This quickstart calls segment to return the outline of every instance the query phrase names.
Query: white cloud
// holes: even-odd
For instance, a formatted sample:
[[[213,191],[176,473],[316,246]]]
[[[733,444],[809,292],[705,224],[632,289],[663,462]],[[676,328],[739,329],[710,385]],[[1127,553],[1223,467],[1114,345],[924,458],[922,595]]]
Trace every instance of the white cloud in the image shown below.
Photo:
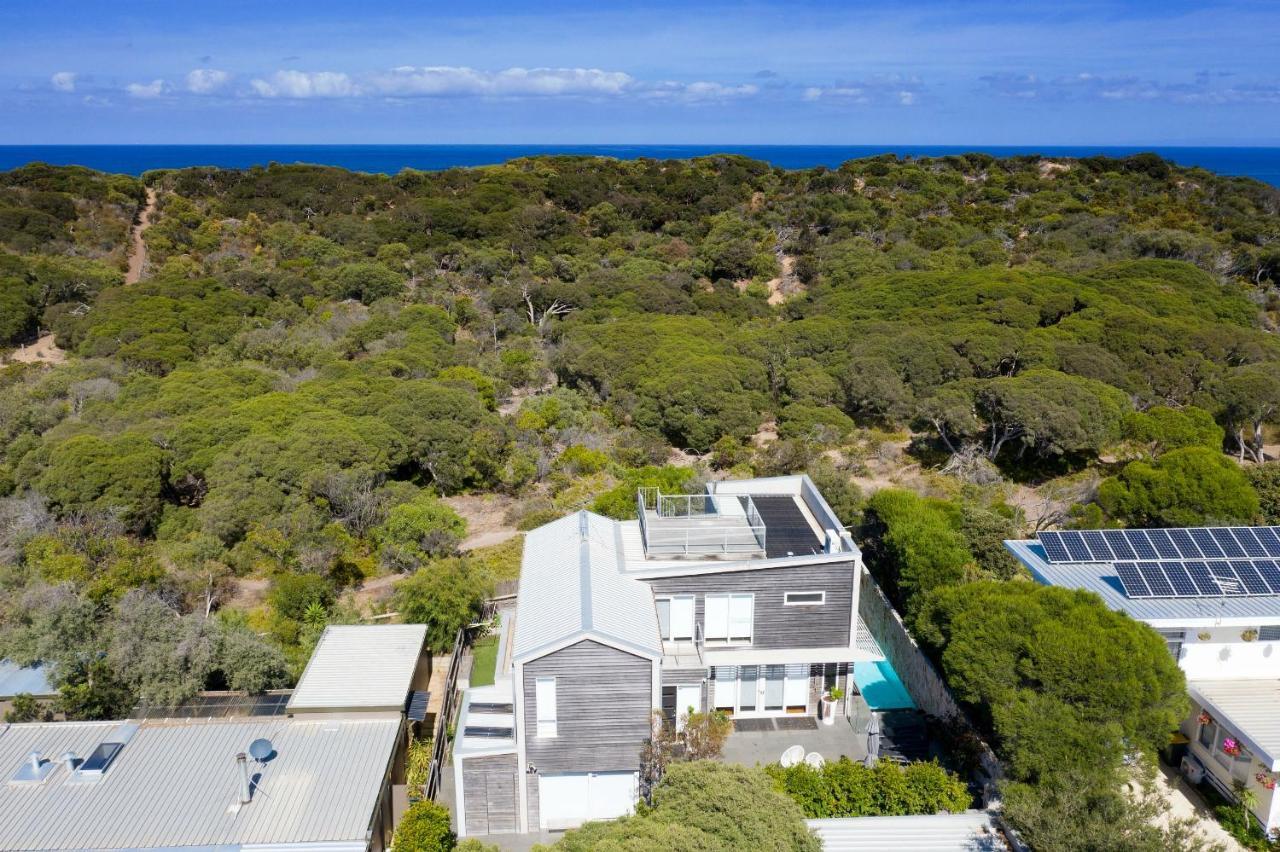
[[[862,104],[896,104],[902,106],[913,106],[924,91],[924,86],[918,78],[894,74],[874,76],[864,80],[840,81],[830,86],[811,86],[804,89],[801,96],[804,100],[812,102],[819,100]]]
[[[1158,81],[1131,76],[1111,77],[1085,72],[1051,79],[1038,78],[1035,74],[998,73],[980,77],[979,81],[995,94],[1005,97],[1059,101],[1096,99],[1107,101],[1157,101],[1181,104],[1214,105],[1244,103],[1280,103],[1280,81],[1240,82],[1229,79],[1229,75],[1216,75],[1200,72],[1187,82]]]
[[[626,72],[589,68],[530,68],[514,67],[497,71],[487,71],[461,66],[400,66],[387,71],[357,76],[332,71],[310,72],[282,70],[265,77],[252,80],[247,95],[268,98],[448,98],[452,97],[531,98],[581,97],[598,98],[634,97],[688,101],[703,101],[755,95],[760,89],[755,84],[729,85],[713,82],[646,82],[637,80]]]
[[[186,84],[188,91],[197,94],[208,94],[213,93],[221,89],[230,81],[231,75],[226,71],[204,68],[199,68],[189,72],[186,77]]]
[[[77,76],[76,72],[66,71],[60,71],[53,74],[50,79],[50,83],[55,90],[63,92],[75,92]]]
[[[135,83],[127,84],[126,89],[127,93],[132,97],[143,99],[149,99],[156,98],[164,94],[168,91],[168,85],[163,79],[156,79],[147,84]]]
[[[359,94],[359,89],[346,73],[325,71],[313,72],[285,70],[276,72],[267,79],[254,79],[250,84],[254,93],[263,98],[321,98],[350,97]]]
[[[496,72],[482,71],[466,67],[435,66],[425,67],[402,66],[385,73],[372,75],[365,82],[361,90],[367,94],[400,97],[492,96],[497,97],[612,96],[624,94],[636,84],[633,78],[624,72],[582,68],[526,68],[515,67]]]

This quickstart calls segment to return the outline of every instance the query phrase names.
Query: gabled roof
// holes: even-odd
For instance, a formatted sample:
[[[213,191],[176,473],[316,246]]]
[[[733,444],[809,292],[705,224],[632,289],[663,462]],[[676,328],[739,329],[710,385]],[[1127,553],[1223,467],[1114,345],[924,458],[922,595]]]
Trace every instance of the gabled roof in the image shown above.
[[[425,641],[426,624],[403,625],[334,625],[326,627],[287,705],[287,712],[331,710],[404,710]]]
[[[33,666],[21,667],[8,660],[0,660],[0,699],[11,698],[19,694],[28,693],[37,697],[55,696],[59,691],[49,682],[47,669],[41,663]]]
[[[1238,731],[1258,758],[1272,771],[1280,769],[1280,713],[1275,712],[1280,700],[1280,679],[1235,679],[1230,680],[1194,680],[1187,683],[1189,694],[1213,715]]]
[[[860,852],[864,850],[894,850],[898,852],[1001,852],[1009,848],[988,812],[971,810],[962,813],[815,819],[806,820],[807,824],[821,839],[824,852]]]
[[[1159,627],[1187,627],[1216,624],[1234,624],[1257,625],[1280,624],[1280,595],[1186,598],[1131,598],[1125,594],[1114,564],[1101,562],[1049,562],[1043,547],[1037,540],[1005,540],[1005,547],[1029,569],[1036,580],[1047,585],[1089,590],[1101,596],[1108,607]]]
[[[514,659],[520,661],[534,658],[575,638],[593,638],[644,656],[661,657],[662,649],[652,592],[646,583],[621,574],[622,547],[617,521],[583,510],[530,531],[525,538],[517,602]]]

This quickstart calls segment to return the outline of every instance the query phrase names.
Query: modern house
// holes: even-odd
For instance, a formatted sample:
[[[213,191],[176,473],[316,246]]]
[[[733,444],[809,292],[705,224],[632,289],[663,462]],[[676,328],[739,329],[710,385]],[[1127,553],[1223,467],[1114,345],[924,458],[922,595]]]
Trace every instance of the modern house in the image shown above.
[[[39,664],[32,666],[20,666],[8,660],[0,659],[0,719],[11,707],[13,699],[20,695],[28,695],[45,702],[51,702],[60,694],[50,681],[45,667]]]
[[[1253,813],[1267,830],[1280,829],[1280,798],[1274,790],[1280,773],[1280,594],[1280,527],[1209,528],[1043,532],[1035,540],[1006,541],[1007,548],[1044,584],[1095,591],[1108,606],[1147,623],[1164,637],[1170,651],[1186,674],[1193,710],[1180,727],[1190,742],[1189,751],[1205,769],[1206,777],[1227,796],[1234,797],[1234,784],[1244,784],[1257,798]]]
[[[702,495],[667,495],[645,488],[637,494],[637,520],[619,522],[584,510],[531,531],[525,541],[516,609],[501,625],[495,684],[468,690],[463,696],[454,751],[457,828],[461,836],[559,829],[630,813],[638,799],[641,750],[652,734],[655,711],[677,727],[687,712],[720,709],[739,719],[827,713],[844,714],[846,702],[823,702],[823,696],[835,685],[850,693],[852,663],[883,659],[857,618],[862,554],[807,475],[710,483]]]

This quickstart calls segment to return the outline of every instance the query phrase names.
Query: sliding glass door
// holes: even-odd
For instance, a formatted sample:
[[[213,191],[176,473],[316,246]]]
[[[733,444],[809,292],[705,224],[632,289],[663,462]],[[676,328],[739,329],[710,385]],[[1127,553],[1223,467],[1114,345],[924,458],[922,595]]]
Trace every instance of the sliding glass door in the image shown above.
[[[791,665],[733,666],[715,666],[712,694],[714,707],[737,715],[750,716],[771,716],[809,712],[809,667],[806,663]]]

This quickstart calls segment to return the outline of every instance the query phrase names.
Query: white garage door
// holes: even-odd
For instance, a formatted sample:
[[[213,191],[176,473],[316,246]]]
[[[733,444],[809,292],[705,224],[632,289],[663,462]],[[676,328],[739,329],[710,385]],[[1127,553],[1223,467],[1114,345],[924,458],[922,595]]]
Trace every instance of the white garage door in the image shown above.
[[[614,819],[632,813],[637,796],[637,779],[635,772],[615,772],[609,773],[540,774],[538,784],[541,828],[553,830],[574,827],[590,820]]]

